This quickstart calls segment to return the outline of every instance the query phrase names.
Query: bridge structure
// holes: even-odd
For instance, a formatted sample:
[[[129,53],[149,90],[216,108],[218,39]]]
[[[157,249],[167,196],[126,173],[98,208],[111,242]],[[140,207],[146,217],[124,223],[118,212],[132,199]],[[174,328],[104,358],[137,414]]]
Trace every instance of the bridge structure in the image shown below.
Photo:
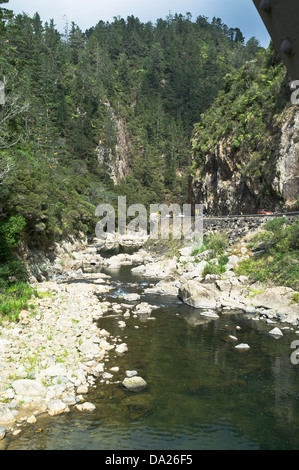
[[[271,37],[274,46],[285,65],[292,80],[299,80],[299,0],[253,0],[254,3]]]

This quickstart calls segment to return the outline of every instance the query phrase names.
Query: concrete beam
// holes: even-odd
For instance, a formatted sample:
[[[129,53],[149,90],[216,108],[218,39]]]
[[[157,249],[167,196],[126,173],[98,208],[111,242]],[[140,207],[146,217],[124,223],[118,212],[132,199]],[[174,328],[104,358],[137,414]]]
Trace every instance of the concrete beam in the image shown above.
[[[293,80],[299,80],[299,0],[253,0],[254,3],[272,39],[274,46],[285,65],[290,75]]]

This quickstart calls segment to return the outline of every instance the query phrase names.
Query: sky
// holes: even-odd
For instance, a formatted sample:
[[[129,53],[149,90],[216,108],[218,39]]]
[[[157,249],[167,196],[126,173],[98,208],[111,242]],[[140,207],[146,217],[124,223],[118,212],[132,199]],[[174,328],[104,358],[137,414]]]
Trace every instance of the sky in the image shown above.
[[[190,11],[194,22],[199,15],[207,16],[211,21],[214,16],[221,18],[228,27],[239,27],[247,41],[252,35],[258,39],[263,47],[268,47],[270,38],[264,25],[254,5],[252,0],[83,0],[9,0],[8,4],[4,6],[12,10],[16,14],[24,12],[32,17],[35,12],[39,13],[43,22],[53,19],[58,29],[62,32],[66,23],[65,17],[69,24],[73,21],[84,31],[89,28],[96,25],[100,20],[112,22],[114,17],[120,16],[125,19],[132,14],[142,22],[150,21],[154,23],[159,18],[165,19],[169,13],[185,14]]]

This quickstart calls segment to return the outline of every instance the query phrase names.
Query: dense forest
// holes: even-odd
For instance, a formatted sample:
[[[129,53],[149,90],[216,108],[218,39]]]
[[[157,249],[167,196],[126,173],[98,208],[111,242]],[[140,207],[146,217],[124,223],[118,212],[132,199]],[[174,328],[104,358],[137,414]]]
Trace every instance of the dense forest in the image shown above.
[[[226,75],[223,88],[211,106],[201,117],[199,121],[194,127],[192,161],[193,188],[197,198],[206,202],[208,212],[226,214],[254,213],[262,207],[280,212],[286,209],[295,209],[298,204],[298,184],[297,180],[298,168],[297,147],[299,131],[297,120],[298,107],[291,103],[290,79],[283,64],[271,44],[268,49],[260,51],[254,60],[249,61],[236,71]]]
[[[191,176],[191,138],[194,125],[211,105],[224,84],[227,74],[235,73],[245,62],[254,58],[261,49],[257,40],[253,37],[246,43],[239,28],[229,28],[218,18],[209,19],[203,16],[193,19],[189,13],[184,16],[175,14],[154,22],[143,23],[133,16],[124,19],[117,17],[112,23],[100,21],[88,31],[81,31],[77,25],[66,21],[64,33],[57,31],[53,19],[43,24],[38,13],[31,18],[25,14],[14,15],[8,8],[0,8],[0,80],[5,84],[5,104],[0,106],[0,145],[1,149],[0,170],[0,261],[5,261],[20,241],[30,246],[45,248],[69,234],[94,233],[95,221],[95,207],[105,201],[116,205],[117,195],[126,195],[129,203],[188,202],[188,189]]]

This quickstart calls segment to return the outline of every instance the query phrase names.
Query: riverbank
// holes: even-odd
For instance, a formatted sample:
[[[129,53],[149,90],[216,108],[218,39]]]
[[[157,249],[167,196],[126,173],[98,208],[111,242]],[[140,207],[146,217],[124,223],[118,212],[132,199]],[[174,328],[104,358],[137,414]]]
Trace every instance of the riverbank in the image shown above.
[[[132,248],[132,253],[115,253],[115,240],[111,240],[104,248],[96,239],[92,245],[79,246],[70,244],[58,247],[54,262],[48,270],[48,261],[42,260],[53,280],[38,279],[32,275],[32,285],[39,293],[39,298],[33,298],[29,310],[21,312],[18,323],[3,323],[0,328],[1,375],[0,384],[0,424],[2,437],[9,432],[17,435],[25,424],[34,423],[42,413],[51,416],[68,412],[73,405],[83,412],[92,412],[95,406],[88,401],[88,392],[98,380],[109,383],[113,378],[112,364],[109,359],[111,352],[116,356],[126,354],[127,346],[120,337],[98,327],[96,322],[110,309],[121,317],[120,323],[125,326],[126,317],[132,314],[151,318],[152,306],[143,302],[139,294],[132,294],[115,303],[103,301],[101,297],[112,290],[109,275],[98,271],[103,266],[117,271],[123,265],[131,266],[131,272],[153,281],[151,286],[145,287],[144,292],[177,297],[203,315],[217,317],[219,312],[239,311],[256,319],[269,323],[269,331],[280,326],[296,330],[298,323],[298,306],[292,303],[294,290],[283,287],[263,286],[249,281],[245,276],[237,276],[235,271],[238,264],[249,256],[245,241],[240,243],[238,253],[228,252],[225,272],[221,274],[205,274],[209,253],[196,253],[193,245],[178,248],[170,257],[143,244],[147,241],[138,242],[126,240],[123,246]],[[43,277],[47,270],[36,263],[35,274]]]

